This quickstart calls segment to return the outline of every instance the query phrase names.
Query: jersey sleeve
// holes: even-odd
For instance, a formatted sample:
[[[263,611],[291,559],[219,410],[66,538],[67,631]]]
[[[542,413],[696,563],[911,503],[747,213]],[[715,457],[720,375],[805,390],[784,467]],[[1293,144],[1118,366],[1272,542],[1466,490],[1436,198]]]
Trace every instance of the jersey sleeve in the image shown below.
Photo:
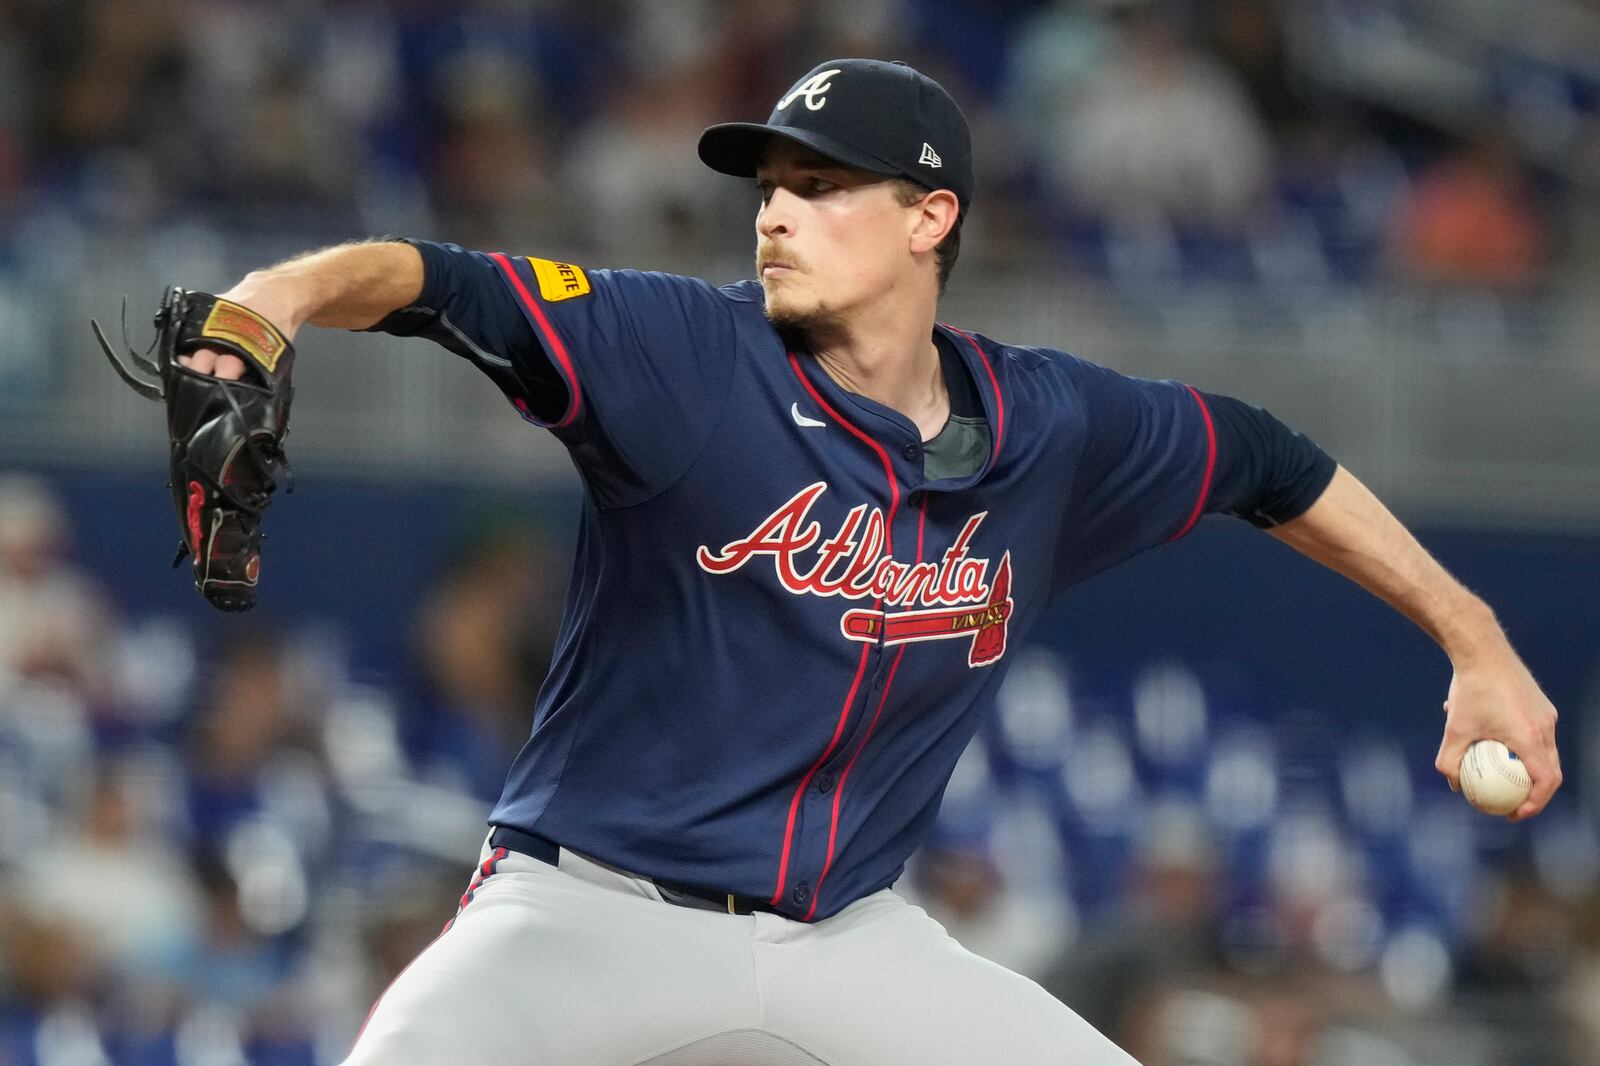
[[[1204,393],[1202,397],[1213,419],[1217,440],[1218,460],[1205,510],[1233,514],[1264,530],[1294,520],[1311,507],[1326,489],[1338,468],[1334,459],[1303,434],[1288,427],[1263,408],[1226,396]]]
[[[1057,572],[1060,587],[1079,581],[1151,547],[1180,539],[1207,513],[1231,513],[1264,528],[1297,518],[1322,494],[1336,470],[1335,461],[1302,434],[1296,433],[1265,411],[1229,397],[1213,395],[1175,381],[1153,381],[1127,377],[1105,368],[1078,362],[1076,386],[1082,405],[1083,440],[1072,484]]]
[[[467,250],[452,245],[413,240],[424,260],[424,289],[415,307],[400,310],[373,328],[394,334],[426,336],[469,360],[493,380],[526,420],[548,428],[565,443],[600,506],[622,506],[650,497],[683,474],[703,446],[725,391],[737,346],[732,308],[716,288],[698,279],[639,271],[592,270],[551,260]]]
[[[1058,588],[1075,583],[1155,545],[1179,539],[1193,527],[1207,508],[1216,471],[1217,443],[1214,423],[1201,393],[1181,383],[1130,378],[1091,363],[1077,362],[1075,390],[1081,404],[1082,441],[1068,491],[1069,499],[1056,571]]]

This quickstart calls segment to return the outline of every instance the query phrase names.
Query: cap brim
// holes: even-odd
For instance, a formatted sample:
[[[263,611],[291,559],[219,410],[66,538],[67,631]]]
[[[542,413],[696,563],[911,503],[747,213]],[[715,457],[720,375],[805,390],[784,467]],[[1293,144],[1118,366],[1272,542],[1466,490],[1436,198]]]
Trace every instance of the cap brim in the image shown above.
[[[851,166],[886,175],[897,175],[901,170],[885,162],[833,139],[805,129],[756,123],[725,123],[712,126],[704,130],[698,143],[698,155],[708,167],[725,174],[740,177],[754,177],[763,151],[772,136],[780,136],[813,149],[826,157]]]

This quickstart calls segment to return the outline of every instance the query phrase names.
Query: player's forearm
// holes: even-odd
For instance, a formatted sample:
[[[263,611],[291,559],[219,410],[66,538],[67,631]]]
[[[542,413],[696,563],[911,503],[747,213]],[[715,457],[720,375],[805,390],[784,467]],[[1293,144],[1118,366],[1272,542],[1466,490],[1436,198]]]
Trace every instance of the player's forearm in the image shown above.
[[[1326,490],[1302,516],[1269,530],[1273,535],[1309,557],[1350,578],[1397,609],[1428,633],[1458,665],[1482,656],[1507,650],[1505,637],[1490,608],[1451,576],[1358,479],[1340,466]]]
[[[224,296],[264,314],[290,337],[304,323],[333,328],[363,329],[374,325],[395,310],[411,305],[420,297],[424,279],[422,258],[415,248],[403,242],[385,241],[345,244],[308,253],[272,267],[250,273]]]

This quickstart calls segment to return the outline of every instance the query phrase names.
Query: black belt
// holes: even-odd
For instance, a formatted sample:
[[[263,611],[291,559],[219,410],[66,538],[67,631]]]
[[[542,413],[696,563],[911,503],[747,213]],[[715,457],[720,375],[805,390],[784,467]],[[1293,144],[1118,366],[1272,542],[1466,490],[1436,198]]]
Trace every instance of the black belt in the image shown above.
[[[664,901],[680,906],[740,915],[747,915],[757,912],[780,914],[778,910],[763,900],[647,878],[656,886]],[[490,845],[503,847],[554,866],[558,865],[560,845],[547,838],[509,826],[501,825],[494,828],[490,836]]]

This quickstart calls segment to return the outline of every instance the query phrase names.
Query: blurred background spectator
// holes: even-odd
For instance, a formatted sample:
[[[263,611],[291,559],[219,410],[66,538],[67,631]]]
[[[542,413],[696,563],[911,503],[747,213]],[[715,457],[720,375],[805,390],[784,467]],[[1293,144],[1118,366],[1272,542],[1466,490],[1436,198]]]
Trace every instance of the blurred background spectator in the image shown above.
[[[1268,186],[1270,158],[1264,127],[1243,90],[1228,70],[1189,43],[1172,13],[1157,0],[1118,0],[1107,4],[1110,41],[1060,122],[1049,164],[1074,210],[1126,227],[1213,227],[1226,231],[1241,231]]]
[[[12,683],[47,684],[91,702],[106,696],[106,646],[113,620],[94,580],[70,561],[71,535],[64,510],[46,482],[32,477],[12,475],[0,479],[0,675]]]
[[[1587,1066],[1600,1043],[1600,737],[1583,712],[1600,706],[1600,316],[1591,297],[1600,254],[1600,8],[1587,0],[1004,0],[619,0],[507,2],[0,0],[0,792],[0,1061],[55,1066],[337,1063],[374,998],[452,915],[553,650],[569,564],[577,485],[560,448],[527,428],[468,367],[407,343],[319,331],[305,336],[292,440],[302,490],[269,513],[268,592],[254,618],[220,618],[163,566],[174,545],[156,417],[99,364],[83,324],[130,292],[138,319],[164,283],[221,290],[249,269],[316,244],[388,234],[730,280],[749,271],[754,191],[706,172],[692,151],[700,127],[723,118],[762,119],[794,77],[830,54],[909,60],[950,87],[974,127],[980,188],[944,311],[953,322],[1259,401],[1310,433],[1375,486],[1496,609],[1564,714],[1569,784],[1545,817],[1516,828],[1472,814],[1431,772],[1446,665],[1427,641],[1358,591],[1225,521],[1073,592],[1017,656],[993,716],[958,766],[933,833],[899,885],[971,949],[1034,977],[1153,1066]]]
[[[1422,171],[1395,217],[1395,254],[1407,275],[1424,284],[1506,291],[1527,290],[1545,279],[1553,244],[1525,174],[1506,135],[1484,130],[1455,152],[1445,156]]]

